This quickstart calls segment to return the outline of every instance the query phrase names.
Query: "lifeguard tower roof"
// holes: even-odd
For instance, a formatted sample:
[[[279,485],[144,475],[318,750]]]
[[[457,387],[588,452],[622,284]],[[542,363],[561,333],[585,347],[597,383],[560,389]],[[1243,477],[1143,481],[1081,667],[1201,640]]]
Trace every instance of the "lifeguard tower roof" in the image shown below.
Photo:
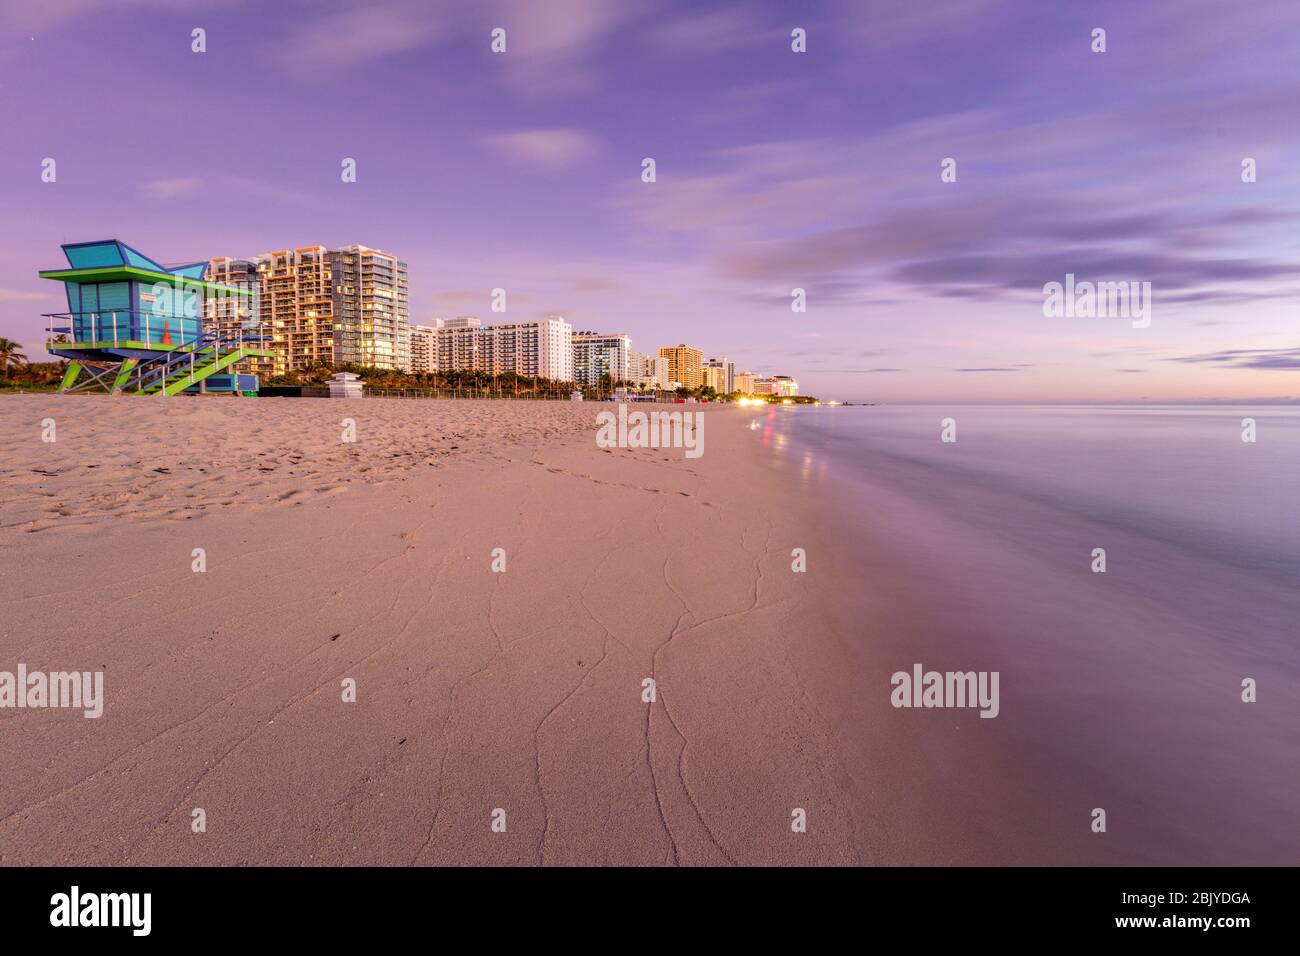
[[[204,281],[207,261],[167,267],[119,240],[109,239],[100,241],[66,244],[61,247],[70,268],[40,271],[39,277],[77,284],[137,281],[190,285],[196,283],[206,290],[231,295],[249,295],[248,291]]]

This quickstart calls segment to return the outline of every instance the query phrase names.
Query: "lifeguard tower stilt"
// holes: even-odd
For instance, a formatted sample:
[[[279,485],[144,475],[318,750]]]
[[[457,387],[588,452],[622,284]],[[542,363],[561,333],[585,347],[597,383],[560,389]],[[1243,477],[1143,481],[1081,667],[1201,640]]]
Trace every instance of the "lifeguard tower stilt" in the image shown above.
[[[233,330],[204,322],[206,301],[217,296],[251,297],[252,291],[204,281],[206,262],[166,268],[118,240],[63,245],[69,268],[39,272],[41,277],[65,283],[69,312],[49,314],[47,351],[70,360],[59,392],[100,391],[171,396],[183,391],[203,389],[205,381],[246,358],[270,356],[255,328],[239,326]],[[235,388],[222,390],[257,391],[256,376],[226,375],[221,378],[236,382]]]

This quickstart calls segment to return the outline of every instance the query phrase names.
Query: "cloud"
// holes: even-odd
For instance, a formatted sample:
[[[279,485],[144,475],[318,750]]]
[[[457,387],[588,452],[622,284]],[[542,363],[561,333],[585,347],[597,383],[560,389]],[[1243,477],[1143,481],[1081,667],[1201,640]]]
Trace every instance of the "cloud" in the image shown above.
[[[1062,248],[1036,253],[997,252],[927,259],[902,265],[893,272],[895,277],[917,286],[960,284],[993,286],[1006,290],[1040,291],[1046,281],[1063,281],[1067,273],[1074,273],[1078,280],[1152,282],[1157,300],[1164,289],[1185,289],[1220,283],[1286,278],[1295,276],[1295,266],[1289,263],[1250,258],[1234,259],[1180,256],[1162,252],[1130,252],[1101,248]]]
[[[970,367],[966,368],[959,368],[953,369],[953,371],[966,373],[977,372],[975,373],[990,372],[1016,372],[1021,371],[1021,368],[1015,367]]]
[[[202,185],[201,178],[193,176],[153,180],[142,184],[141,189],[149,198],[163,200],[187,197],[198,192]]]
[[[488,150],[503,152],[512,160],[530,165],[538,165],[550,168],[558,168],[570,166],[592,156],[600,147],[600,140],[588,132],[575,128],[555,128],[525,130],[485,135],[480,141]]]
[[[906,370],[901,368],[889,367],[877,367],[860,369],[852,368],[830,369],[818,369],[818,373],[833,374],[865,374],[886,373],[901,372]]]
[[[435,298],[439,301],[443,301],[451,303],[484,303],[489,297],[481,290],[474,291],[460,290],[437,292]]]
[[[39,3],[13,3],[0,6],[0,27],[18,31],[51,28],[70,20],[100,13],[110,17],[119,16],[123,7],[138,7],[166,12],[194,10],[204,5],[206,0],[116,0],[112,5],[99,0],[43,0]]]
[[[1247,349],[1229,350],[1168,358],[1164,360],[1188,364],[1210,365],[1225,368],[1273,370],[1300,370],[1300,348],[1279,348],[1277,349]]]
[[[384,4],[346,4],[329,9],[315,7],[309,12],[303,11],[288,36],[278,37],[264,46],[264,54],[290,71],[317,74],[333,72],[423,47],[441,36],[443,20],[437,7],[410,0]]]
[[[980,288],[997,291],[1018,290],[1040,292],[1044,283],[1072,272],[1082,279],[1151,281],[1158,296],[1165,289],[1189,290],[1178,301],[1209,301],[1275,297],[1280,293],[1216,288],[1219,284],[1294,277],[1295,264],[1249,256],[1232,257],[1188,254],[1169,241],[1188,220],[1172,212],[1156,208],[1136,213],[1112,214],[1081,201],[1044,200],[1030,201],[992,197],[963,201],[911,205],[884,213],[858,226],[828,229],[797,238],[739,243],[719,259],[728,276],[749,280],[780,275],[811,276],[807,285],[873,273],[930,293],[963,296],[979,294]],[[1214,216],[1220,246],[1236,236],[1223,216]],[[1244,215],[1232,224],[1254,222]]]
[[[677,14],[647,32],[646,36],[652,45],[662,52],[712,55],[748,46],[774,43],[781,38],[788,38],[789,29],[781,30],[761,24],[751,11],[738,7],[707,10],[702,12]]]
[[[301,192],[292,188],[248,177],[225,173],[221,173],[213,177],[216,181],[214,189],[218,195],[231,194],[240,194],[274,202],[279,202],[315,210],[336,205],[336,201],[318,193]]]
[[[39,301],[51,297],[45,293],[0,288],[0,302],[13,301]]]

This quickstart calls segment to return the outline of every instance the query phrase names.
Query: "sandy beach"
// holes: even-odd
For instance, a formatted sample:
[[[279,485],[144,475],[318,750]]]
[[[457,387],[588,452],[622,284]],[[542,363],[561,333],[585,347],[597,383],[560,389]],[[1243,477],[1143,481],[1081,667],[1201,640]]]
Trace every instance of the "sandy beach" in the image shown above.
[[[848,778],[807,675],[838,667],[837,638],[825,610],[832,569],[792,574],[791,548],[808,546],[817,522],[790,482],[759,466],[753,436],[738,410],[708,409],[707,453],[597,448],[592,403],[147,399],[34,395],[0,399],[3,464],[0,661],[37,670],[104,671],[106,701],[101,719],[59,709],[0,710],[0,858],[6,864],[607,864],[849,863],[862,860]],[[356,420],[356,442],[340,442],[342,418]],[[808,812],[808,832],[791,832],[793,809]],[[40,441],[44,418],[56,419],[56,442]],[[206,572],[192,571],[193,549],[205,549]],[[506,572],[492,571],[493,549],[505,549]],[[191,832],[196,807],[206,814],[206,833]],[[356,702],[343,702],[342,681],[355,680]],[[655,680],[655,702],[643,703],[644,679]],[[495,810],[504,810],[505,833],[492,830]]]
[[[598,447],[595,403],[273,399],[156,399],[31,395],[0,398],[3,498],[0,502],[0,670],[104,672],[103,716],[66,709],[0,709],[0,862],[7,864],[592,864],[695,865],[1281,864],[1294,861],[1296,682],[1289,624],[1300,610],[1289,584],[1064,506],[879,451],[858,457],[808,440],[799,416],[872,412],[705,407],[705,452]],[[890,674],[915,664],[1001,673],[1001,713],[987,721],[970,709],[901,710],[891,705]],[[1095,577],[1078,555],[1104,539],[1123,573]],[[1259,680],[1260,704],[1240,703],[1241,675]],[[1104,835],[1089,828],[1095,807],[1111,815]],[[354,420],[356,442],[341,442],[343,418]],[[792,571],[793,549],[807,553],[807,572]],[[55,419],[56,441],[41,441],[44,419]]]

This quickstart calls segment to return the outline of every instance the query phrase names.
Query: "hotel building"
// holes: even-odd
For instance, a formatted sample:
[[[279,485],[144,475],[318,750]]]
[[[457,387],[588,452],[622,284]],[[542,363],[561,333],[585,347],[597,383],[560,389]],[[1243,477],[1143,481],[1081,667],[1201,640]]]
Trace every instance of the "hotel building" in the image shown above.
[[[629,349],[628,356],[628,371],[627,380],[635,386],[642,386],[646,381],[646,358],[642,353],[634,349]]]
[[[781,397],[794,397],[798,395],[798,383],[794,378],[784,375],[776,375],[769,377],[755,377],[753,395],[769,395]]]
[[[783,397],[793,397],[798,396],[799,392],[798,382],[792,377],[785,375],[772,375],[773,394]]]
[[[526,377],[538,377],[567,382],[574,381],[574,355],[572,327],[561,316],[550,316],[530,322],[483,325],[474,316],[444,320],[436,330],[438,370],[443,371],[481,371],[491,374],[513,373]]]
[[[732,392],[735,387],[734,380],[735,376],[734,364],[724,357],[707,359],[704,366],[705,377],[704,384],[713,386],[719,394],[726,394]],[[711,376],[709,371],[711,369],[717,370]]]
[[[747,371],[734,374],[734,390],[743,394],[754,394],[755,382],[755,377],[752,372]]]
[[[410,341],[411,361],[410,370],[414,373],[432,373],[438,371],[437,350],[437,333],[438,327],[434,325],[418,325],[412,324],[410,330]]]
[[[572,334],[573,358],[573,380],[578,383],[595,386],[600,384],[602,376],[609,375],[614,383],[634,380],[630,372],[632,353],[629,336],[620,333],[604,334],[588,331],[579,331]]]
[[[273,354],[267,374],[281,374],[316,363],[370,365],[389,369],[410,370],[410,330],[407,318],[407,265],[390,254],[358,244],[332,250],[319,245],[266,253],[246,259],[215,258],[209,261],[208,274],[212,281],[237,283],[256,274],[259,328]],[[216,321],[232,321],[231,315],[216,317]]]
[[[702,351],[680,343],[676,346],[659,348],[659,356],[668,360],[668,380],[689,388],[696,388],[703,384],[702,367]]]
[[[716,394],[725,394],[727,390],[725,387],[726,378],[724,369],[707,365],[702,368],[702,386],[712,388]]]
[[[410,370],[411,364],[408,312],[407,264],[387,253],[364,246],[354,245],[329,252],[333,272],[336,322],[343,344],[342,361],[385,369]]]
[[[657,356],[644,358],[644,372],[642,384],[657,389],[667,389],[670,383],[669,372],[669,363],[667,358]]]
[[[226,286],[249,290],[253,294],[248,296],[210,296],[205,299],[204,325],[225,334],[236,333],[242,329],[260,335],[259,325],[261,316],[260,297],[261,284],[257,263],[252,260],[234,260],[229,258],[210,261],[207,271],[210,281]],[[236,364],[232,369],[233,373],[256,374],[263,381],[274,373],[274,363],[271,357],[251,357]]]

